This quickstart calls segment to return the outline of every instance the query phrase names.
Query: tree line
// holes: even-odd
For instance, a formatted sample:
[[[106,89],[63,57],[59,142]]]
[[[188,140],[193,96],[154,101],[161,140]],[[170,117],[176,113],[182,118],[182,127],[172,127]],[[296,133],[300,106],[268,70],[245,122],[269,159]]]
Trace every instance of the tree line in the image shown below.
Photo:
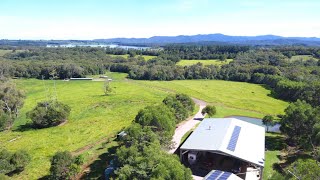
[[[247,82],[268,85],[273,91],[273,95],[281,99],[294,102],[298,99],[304,100],[314,106],[318,105],[320,102],[319,94],[320,90],[319,78],[320,72],[319,61],[315,58],[319,57],[320,49],[309,47],[282,47],[260,48],[251,48],[243,46],[207,46],[185,45],[167,45],[163,51],[157,51],[158,56],[151,60],[147,61],[142,57],[137,55],[128,58],[118,57],[113,57],[106,54],[111,52],[115,53],[119,49],[110,49],[81,47],[71,48],[33,48],[28,50],[13,52],[6,55],[0,61],[0,75],[4,76],[34,78],[44,79],[55,78],[62,79],[74,77],[84,77],[91,74],[103,74],[106,70],[128,73],[128,78],[143,80],[172,80],[195,79],[216,79]],[[206,54],[231,52],[234,61],[226,65],[220,66],[196,64],[191,66],[177,66],[176,63],[190,52],[195,52]],[[288,58],[294,55],[303,55],[309,55],[313,57],[305,60],[295,61]],[[141,54],[148,52],[144,50],[126,50]]]

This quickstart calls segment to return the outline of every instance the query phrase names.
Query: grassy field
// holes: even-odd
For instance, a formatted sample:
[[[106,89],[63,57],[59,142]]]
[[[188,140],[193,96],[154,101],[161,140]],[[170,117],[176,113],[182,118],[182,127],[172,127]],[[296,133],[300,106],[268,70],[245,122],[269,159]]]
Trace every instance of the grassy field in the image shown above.
[[[288,103],[280,100],[275,99],[269,96],[270,90],[265,89],[264,87],[260,85],[238,82],[225,81],[217,80],[182,80],[178,81],[138,81],[138,83],[143,84],[147,87],[152,87],[156,89],[160,89],[177,92],[184,93],[196,98],[203,100],[209,103],[217,106],[217,117],[222,117],[226,116],[230,114],[237,115],[245,115],[255,117],[262,117],[267,114],[275,115],[283,113],[285,108],[287,107]]]
[[[177,65],[184,66],[190,66],[198,63],[202,63],[204,65],[218,65],[218,66],[230,63],[232,60],[233,59],[228,59],[225,61],[218,60],[214,59],[210,60],[180,60],[177,64]]]
[[[292,61],[305,61],[311,59],[316,60],[318,60],[310,55],[295,55],[297,56],[293,56],[289,59]]]
[[[141,55],[146,61],[147,61],[156,57],[158,56]],[[122,57],[127,58],[130,56],[128,54],[124,55],[116,55],[110,54],[110,56],[115,57]],[[138,57],[138,56],[139,55],[135,56]]]
[[[0,49],[0,57],[2,57],[6,54],[12,52],[12,50],[4,50]]]
[[[37,102],[42,101],[46,99],[46,88],[50,89],[49,94],[54,94],[53,89],[53,81],[44,81],[32,79],[22,79],[16,80],[18,87],[25,90],[27,97],[24,105],[18,118],[15,123],[12,131],[0,132],[0,146],[13,151],[20,149],[24,149],[32,155],[32,159],[31,164],[27,166],[25,171],[13,178],[18,179],[37,179],[47,175],[50,165],[50,159],[55,152],[61,150],[68,150],[74,152],[78,152],[82,148],[100,141],[113,135],[120,130],[130,124],[139,110],[145,106],[160,103],[167,94],[177,92],[185,93],[193,97],[204,100],[217,106],[217,112],[216,117],[223,117],[233,115],[239,115],[257,117],[261,117],[266,114],[275,114],[282,113],[287,103],[280,101],[268,96],[270,92],[261,86],[247,83],[219,81],[213,80],[192,80],[163,82],[155,81],[138,81],[125,79],[126,74],[116,73],[108,73],[107,75],[113,79],[112,85],[114,92],[108,96],[103,96],[103,82],[83,81],[56,81],[57,93],[57,99],[70,105],[72,109],[71,115],[66,124],[62,126],[38,130],[31,129],[28,124],[30,120],[26,119],[25,113],[33,108]],[[95,144],[96,150],[90,149],[84,153],[89,158],[93,158],[102,153],[103,149],[99,148],[100,144]],[[112,147],[107,145],[104,147]]]
[[[143,55],[140,55],[147,61],[156,57],[158,56]]]
[[[110,136],[130,124],[139,110],[147,105],[160,103],[167,93],[162,91],[143,87],[129,82],[123,79],[116,81],[125,75],[114,73],[110,75],[114,80],[111,85],[114,89],[114,93],[108,96],[103,96],[103,82],[81,81],[57,81],[57,94],[59,100],[70,105],[72,109],[71,115],[66,124],[62,126],[38,130],[30,129],[27,123],[30,121],[26,119],[25,113],[33,108],[37,102],[44,100],[46,97],[44,86],[53,88],[53,82],[32,79],[24,80],[17,80],[17,85],[26,91],[27,98],[19,116],[14,125],[12,132],[0,132],[0,142],[1,146],[13,151],[20,149],[24,149],[32,155],[32,162],[26,168],[16,179],[37,179],[47,175],[50,165],[50,159],[55,152],[61,150],[75,151],[89,144],[93,143]]]
[[[281,160],[278,157],[279,154],[280,156],[280,152],[284,147],[284,136],[281,135],[276,133],[267,133],[266,136],[266,146],[267,150],[265,154],[265,160],[266,158],[264,171],[263,175],[263,179],[271,179],[272,175],[276,173],[275,169],[273,168],[273,164],[277,163]]]

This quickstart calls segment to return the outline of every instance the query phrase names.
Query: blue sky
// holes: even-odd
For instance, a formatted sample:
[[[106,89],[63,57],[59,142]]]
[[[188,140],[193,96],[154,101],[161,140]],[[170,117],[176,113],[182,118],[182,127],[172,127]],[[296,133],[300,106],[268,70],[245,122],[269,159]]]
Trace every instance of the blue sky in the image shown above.
[[[165,35],[171,36],[178,35],[186,35],[220,33],[231,35],[257,35],[272,34],[284,36],[293,36],[320,37],[320,0],[201,0],[0,0],[0,39],[88,39],[122,37],[147,37]]]

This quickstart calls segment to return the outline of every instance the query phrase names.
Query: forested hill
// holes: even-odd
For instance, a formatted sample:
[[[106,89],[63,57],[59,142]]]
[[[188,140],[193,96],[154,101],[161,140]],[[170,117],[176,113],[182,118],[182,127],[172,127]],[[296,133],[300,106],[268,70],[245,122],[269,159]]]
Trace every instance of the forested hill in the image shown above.
[[[205,35],[195,35],[187,36],[183,35],[177,36],[155,36],[148,38],[121,38],[103,39],[99,39],[93,40],[99,42],[111,43],[130,44],[159,44],[180,43],[195,43],[220,44],[218,43],[227,44],[232,44],[255,45],[297,45],[316,46],[320,46],[320,38],[312,37],[285,37],[272,35],[250,36],[232,36],[220,34],[209,34]]]

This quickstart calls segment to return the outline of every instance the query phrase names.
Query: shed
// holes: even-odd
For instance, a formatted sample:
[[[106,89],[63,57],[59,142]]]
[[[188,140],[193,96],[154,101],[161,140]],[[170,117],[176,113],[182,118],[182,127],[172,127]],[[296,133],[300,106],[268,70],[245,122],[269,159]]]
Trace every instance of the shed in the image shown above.
[[[93,78],[70,78],[70,80],[93,80]]]
[[[199,125],[189,137],[183,144],[180,148],[180,158],[182,161],[182,156],[187,153],[201,152],[221,155],[233,158],[237,161],[241,161],[260,169],[260,174],[261,176],[265,161],[265,128],[263,127],[234,118],[205,118]]]

